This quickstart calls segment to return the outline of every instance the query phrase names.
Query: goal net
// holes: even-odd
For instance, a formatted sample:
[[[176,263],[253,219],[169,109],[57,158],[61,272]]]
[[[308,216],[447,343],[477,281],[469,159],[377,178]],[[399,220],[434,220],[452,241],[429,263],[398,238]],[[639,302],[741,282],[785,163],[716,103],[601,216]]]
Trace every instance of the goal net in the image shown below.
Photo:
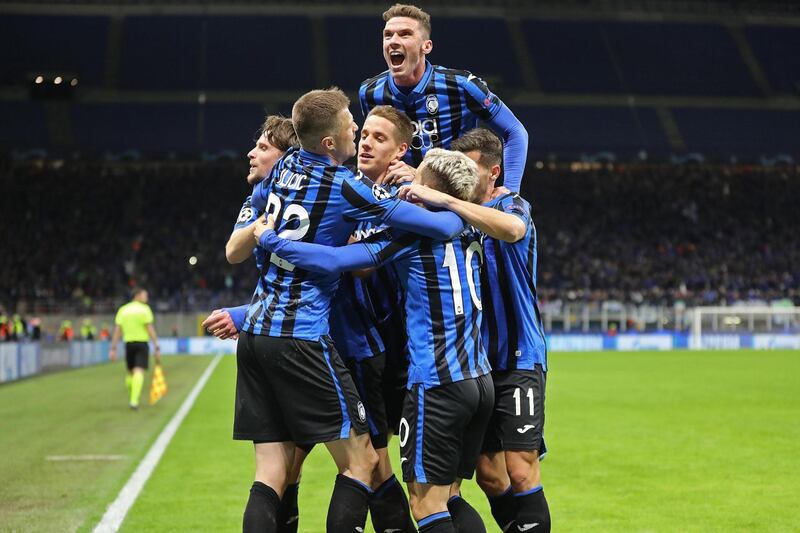
[[[719,347],[724,348],[726,337],[734,338],[736,334],[771,335],[800,334],[800,307],[788,306],[732,306],[728,307],[695,307],[692,312],[692,322],[689,339],[689,348],[695,349]]]

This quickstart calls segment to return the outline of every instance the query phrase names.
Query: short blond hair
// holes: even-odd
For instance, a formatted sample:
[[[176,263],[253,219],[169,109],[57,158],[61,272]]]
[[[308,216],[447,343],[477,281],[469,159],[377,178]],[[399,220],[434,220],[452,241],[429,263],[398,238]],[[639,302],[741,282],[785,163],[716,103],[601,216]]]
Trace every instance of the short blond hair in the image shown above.
[[[350,100],[338,87],[333,87],[323,90],[313,90],[301,96],[295,103],[292,110],[292,123],[300,144],[305,149],[310,149],[316,147],[324,137],[335,134],[341,127],[339,113],[344,109],[349,108]]]
[[[430,15],[421,9],[413,5],[403,4],[397,3],[383,13],[383,18],[384,22],[388,22],[391,18],[398,17],[405,17],[413,19],[417,21],[425,34],[425,38],[430,38],[431,32],[431,22]]]
[[[428,178],[433,178],[437,185],[437,189],[450,195],[465,201],[472,202],[477,201],[477,187],[479,183],[478,169],[477,164],[463,153],[439,148],[432,148],[425,154],[421,171]]]
[[[413,134],[413,124],[408,116],[404,113],[391,106],[385,105],[381,105],[373,108],[368,114],[366,118],[374,115],[385,119],[392,123],[395,129],[395,140],[400,144],[406,144],[410,146]]]
[[[298,139],[293,126],[291,119],[278,115],[271,115],[266,117],[259,133],[259,137],[263,136],[271,145],[284,152],[288,150],[289,148],[298,144]]]

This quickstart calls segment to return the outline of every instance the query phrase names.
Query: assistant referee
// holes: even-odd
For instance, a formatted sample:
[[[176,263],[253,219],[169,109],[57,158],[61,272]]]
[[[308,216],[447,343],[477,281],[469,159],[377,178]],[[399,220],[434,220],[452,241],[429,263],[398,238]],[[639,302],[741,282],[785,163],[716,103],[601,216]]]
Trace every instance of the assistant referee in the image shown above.
[[[148,304],[148,294],[146,290],[139,288],[133,291],[132,300],[118,309],[115,320],[115,328],[113,333],[109,354],[110,360],[116,360],[117,356],[116,350],[119,342],[121,332],[125,345],[127,371],[125,382],[129,395],[129,404],[132,410],[138,409],[140,397],[144,380],[144,373],[148,369],[149,357],[149,349],[148,338],[153,340],[155,351],[156,363],[159,364],[161,360],[157,335],[153,325],[154,317],[151,309]]]

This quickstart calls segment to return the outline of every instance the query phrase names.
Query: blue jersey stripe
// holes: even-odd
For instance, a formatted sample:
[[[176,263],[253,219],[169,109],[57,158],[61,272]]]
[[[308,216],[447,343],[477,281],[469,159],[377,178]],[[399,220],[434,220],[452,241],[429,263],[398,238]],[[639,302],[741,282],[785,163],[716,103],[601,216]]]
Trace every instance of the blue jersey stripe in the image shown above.
[[[417,429],[415,439],[415,477],[417,482],[426,484],[427,480],[424,469],[423,460],[424,434],[424,408],[425,404],[424,400],[425,388],[421,386],[417,386]]]
[[[340,432],[340,438],[345,439],[349,437],[351,422],[346,402],[339,379],[331,363],[331,353],[330,348],[326,340],[324,338],[320,340],[323,350],[323,354],[330,373],[334,382],[335,387],[339,401],[342,415],[342,424]]]

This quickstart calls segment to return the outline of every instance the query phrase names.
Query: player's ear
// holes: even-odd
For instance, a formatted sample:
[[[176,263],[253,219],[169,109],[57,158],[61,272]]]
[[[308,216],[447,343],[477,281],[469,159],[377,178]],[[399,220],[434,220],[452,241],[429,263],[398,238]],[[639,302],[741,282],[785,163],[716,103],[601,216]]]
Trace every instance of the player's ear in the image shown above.
[[[432,50],[433,49],[433,45],[432,40],[428,39],[427,38],[424,42],[423,40],[422,49],[422,53],[425,55],[429,54]]]
[[[408,149],[408,145],[407,143],[403,143],[399,145],[395,159],[396,161],[402,160]]]
[[[493,165],[491,169],[491,179],[495,180],[499,178],[501,172],[501,168],[500,165]]]
[[[324,149],[331,150],[335,147],[335,142],[332,136],[327,136],[323,138],[322,139],[320,144]]]

